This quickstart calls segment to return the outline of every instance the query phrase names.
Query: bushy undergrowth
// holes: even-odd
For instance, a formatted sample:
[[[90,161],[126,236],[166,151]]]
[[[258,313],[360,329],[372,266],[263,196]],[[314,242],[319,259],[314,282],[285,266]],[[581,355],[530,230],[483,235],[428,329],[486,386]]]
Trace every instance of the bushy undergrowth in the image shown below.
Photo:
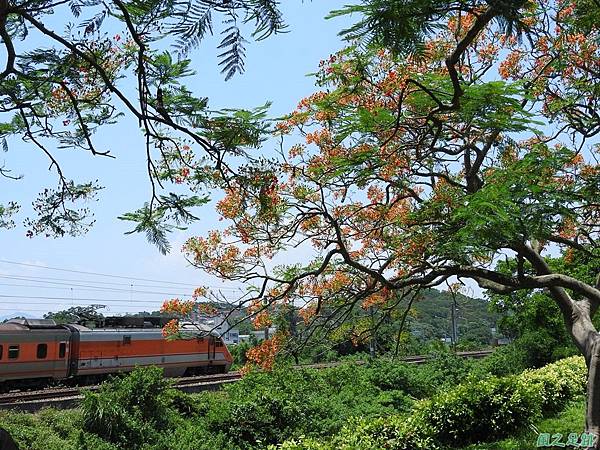
[[[147,442],[156,441],[159,433],[172,427],[174,422],[177,418],[173,405],[173,391],[170,387],[170,382],[162,376],[162,369],[153,368],[135,370],[127,376],[115,378],[105,384],[96,392],[86,392],[82,407],[83,415],[83,430],[95,434],[112,443],[117,444],[125,448],[135,449]]]
[[[571,357],[536,370],[528,370],[517,376],[491,377],[481,380],[471,379],[457,387],[440,392],[431,398],[417,402],[409,414],[392,416],[370,420],[362,418],[354,420],[342,428],[341,432],[325,443],[309,438],[284,443],[279,448],[287,450],[305,450],[362,449],[383,448],[421,450],[463,446],[473,442],[496,440],[506,436],[544,416],[561,410],[568,401],[583,393],[585,389],[586,371],[585,364],[582,357]]]
[[[271,373],[252,373],[241,381],[227,387],[219,405],[212,404],[203,420],[211,432],[224,434],[230,441],[230,445],[243,448],[262,447],[300,436],[325,437],[337,433],[354,417],[370,420],[410,411],[415,400],[427,398],[446,388],[461,383],[477,366],[477,362],[465,360],[449,352],[433,354],[431,362],[419,366],[388,360],[379,360],[368,365],[346,364],[323,371],[279,369]]]
[[[75,410],[59,411],[52,409],[46,409],[37,414],[19,413],[4,411],[0,414],[0,425],[5,428],[18,444],[21,450],[119,450],[116,446],[103,440],[94,434],[83,431],[82,417],[80,411]]]
[[[571,402],[557,415],[553,417],[544,419],[539,422],[533,427],[524,429],[520,432],[505,439],[489,443],[474,444],[462,449],[465,450],[538,450],[541,448],[537,444],[539,433],[547,433],[554,434],[559,433],[563,436],[567,436],[573,432],[579,432],[585,429],[584,419],[585,415],[586,402],[583,396]]]
[[[384,389],[371,382],[370,371],[358,366],[346,365],[341,367],[326,371],[280,369],[270,373],[252,373],[243,380],[227,387],[222,395],[216,396],[208,393],[201,396],[208,404],[203,419],[210,432],[224,434],[230,441],[230,445],[245,448],[253,446],[261,447],[300,435],[326,436],[338,431],[351,416],[375,417],[409,409],[413,401],[399,389]]]
[[[560,410],[568,400],[581,391],[585,383],[585,367],[581,358],[571,358],[543,368],[503,377],[493,377],[505,355],[483,361],[466,361],[449,354],[439,353],[427,364],[418,366],[383,360],[367,365],[348,364],[321,371],[280,368],[271,373],[251,373],[239,382],[228,385],[221,391],[189,395],[173,390],[158,369],[137,370],[127,376],[113,379],[95,393],[88,393],[80,411],[47,411],[34,415],[3,413],[0,417],[0,424],[11,433],[24,450],[195,450],[264,448],[281,444],[284,449],[369,449],[374,448],[431,449],[499,438],[540,417]]]

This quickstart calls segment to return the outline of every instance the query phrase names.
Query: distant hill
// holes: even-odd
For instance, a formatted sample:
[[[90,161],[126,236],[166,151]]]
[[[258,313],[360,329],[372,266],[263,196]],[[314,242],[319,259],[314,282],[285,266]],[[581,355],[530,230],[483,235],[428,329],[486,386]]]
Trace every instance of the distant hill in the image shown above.
[[[451,317],[452,294],[431,289],[423,293],[423,298],[413,304],[413,310],[408,325],[410,330],[414,335],[423,340],[439,339],[452,336]],[[495,327],[498,316],[488,310],[488,302],[482,299],[472,298],[460,294],[456,295],[457,303],[457,312],[458,334],[459,340],[471,340],[489,343],[492,337],[490,328]]]
[[[430,289],[422,292],[420,300],[416,300],[412,306],[412,311],[407,321],[406,329],[422,341],[438,340],[452,337],[451,313],[452,295],[446,292],[442,292],[434,289]],[[490,344],[492,337],[491,328],[496,326],[496,322],[499,316],[488,311],[488,302],[482,299],[472,298],[457,293],[457,320],[459,341],[469,340],[485,344]],[[243,321],[235,326],[241,334],[248,334],[255,329],[249,320],[243,320],[247,313],[246,308],[234,309],[233,304],[212,302],[210,303],[223,314],[230,314],[228,321],[232,325],[241,320]],[[128,315],[137,316],[161,315],[160,311],[144,312]],[[405,307],[404,302],[400,308]]]

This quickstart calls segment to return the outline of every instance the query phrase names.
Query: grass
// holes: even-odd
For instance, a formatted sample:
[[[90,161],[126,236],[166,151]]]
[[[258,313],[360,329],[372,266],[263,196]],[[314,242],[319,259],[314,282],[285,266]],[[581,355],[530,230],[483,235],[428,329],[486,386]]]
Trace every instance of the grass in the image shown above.
[[[537,447],[537,440],[539,433],[560,433],[564,436],[561,442],[566,442],[566,436],[570,433],[581,433],[584,429],[585,405],[585,399],[582,397],[570,403],[558,416],[542,420],[533,429],[529,429],[516,436],[492,443],[480,444],[472,445],[461,450],[537,450],[541,448],[551,448],[549,447]],[[551,447],[554,448],[576,448],[574,447]]]

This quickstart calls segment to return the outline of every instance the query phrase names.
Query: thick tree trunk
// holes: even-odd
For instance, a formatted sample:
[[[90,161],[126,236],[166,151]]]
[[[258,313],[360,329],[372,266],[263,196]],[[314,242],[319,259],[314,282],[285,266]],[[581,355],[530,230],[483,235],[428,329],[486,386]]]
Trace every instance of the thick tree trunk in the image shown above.
[[[574,342],[584,356],[588,372],[588,376],[586,390],[586,409],[585,432],[596,436],[594,447],[584,447],[595,450],[600,450],[600,335],[592,323],[589,304],[585,302],[578,302],[573,304],[573,308],[571,314],[565,314],[565,322]],[[572,432],[578,432],[578,430],[569,430]]]
[[[600,450],[600,335],[593,324],[592,319],[600,307],[600,274],[599,272],[595,286],[585,285],[581,290],[591,293],[581,300],[574,300],[565,288],[557,286],[549,287],[548,290],[560,309],[567,329],[575,344],[584,356],[588,370],[585,432],[595,436],[594,444],[591,449]],[[540,255],[540,250],[528,245],[522,245],[516,249],[530,262],[540,276],[553,274],[545,260]],[[570,430],[575,434],[579,430]]]
[[[592,317],[596,309],[591,307],[591,303],[585,300],[570,303],[569,307],[565,307],[565,303],[557,301],[562,311],[566,326],[575,344],[584,356],[588,372],[586,391],[586,409],[585,432],[596,436],[594,447],[584,447],[595,450],[600,450],[600,335],[593,324]],[[570,430],[570,432],[576,433],[580,430]]]
[[[596,332],[589,334],[589,344],[587,345],[585,358],[588,369],[587,392],[586,421],[586,432],[597,436],[595,446],[590,448],[596,449],[600,449],[600,334]]]

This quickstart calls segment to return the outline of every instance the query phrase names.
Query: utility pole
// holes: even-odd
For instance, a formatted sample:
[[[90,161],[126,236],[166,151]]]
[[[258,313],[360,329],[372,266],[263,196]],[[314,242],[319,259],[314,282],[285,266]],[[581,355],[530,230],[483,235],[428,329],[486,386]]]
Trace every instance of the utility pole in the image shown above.
[[[269,339],[269,326],[268,323],[265,327],[264,332],[264,339],[265,341]],[[269,302],[266,298],[262,298],[262,303],[265,309],[268,305],[269,307]]]
[[[293,302],[290,305],[289,319],[290,325],[290,333],[293,338],[296,334],[297,330],[296,325],[296,310],[294,305]]]
[[[452,342],[454,349],[456,349],[457,342],[458,338],[457,317],[457,314],[458,310],[455,296],[454,295],[452,299],[451,310]]]
[[[371,337],[369,345],[369,350],[370,358],[374,360],[376,353],[376,340],[374,322],[374,315],[373,306],[369,306],[369,310],[371,318]]]
[[[296,365],[300,364],[299,363],[298,349],[296,348],[295,341],[296,336],[297,332],[296,315],[296,308],[294,304],[293,300],[289,303],[290,309],[289,316],[290,328],[290,332],[292,339],[294,342],[292,352],[291,352],[294,359]]]

